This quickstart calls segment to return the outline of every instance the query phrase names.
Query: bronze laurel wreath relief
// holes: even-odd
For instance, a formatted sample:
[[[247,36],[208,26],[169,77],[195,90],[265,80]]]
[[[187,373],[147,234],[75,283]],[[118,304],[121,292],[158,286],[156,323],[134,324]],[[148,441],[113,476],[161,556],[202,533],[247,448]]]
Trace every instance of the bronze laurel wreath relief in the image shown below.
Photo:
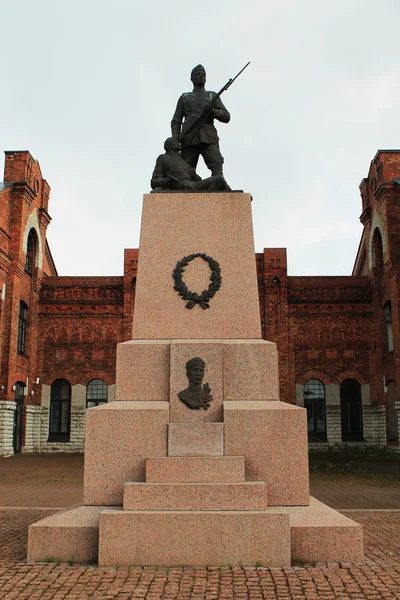
[[[176,266],[173,272],[173,278],[175,283],[174,288],[183,299],[183,300],[187,301],[186,308],[192,309],[197,304],[203,309],[208,309],[210,300],[221,287],[221,275],[219,263],[209,256],[203,253],[196,253],[183,258],[182,260],[177,262]],[[210,283],[207,290],[203,290],[200,295],[195,292],[189,291],[182,278],[182,274],[184,273],[184,268],[194,259],[199,257],[207,262],[211,270]]]

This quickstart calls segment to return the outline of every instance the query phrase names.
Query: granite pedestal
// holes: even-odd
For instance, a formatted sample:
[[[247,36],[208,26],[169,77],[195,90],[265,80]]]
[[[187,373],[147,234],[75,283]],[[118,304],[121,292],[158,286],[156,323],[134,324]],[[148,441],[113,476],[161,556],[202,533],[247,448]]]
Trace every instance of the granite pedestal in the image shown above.
[[[275,344],[261,339],[257,284],[249,193],[190,194],[188,193],[146,195],[144,201],[132,339],[117,346],[116,402],[87,410],[84,488],[84,505],[47,518],[29,527],[28,561],[49,560],[83,562],[97,560],[100,565],[181,566],[240,565],[288,566],[294,562],[363,561],[362,527],[309,496],[307,425],[305,409],[279,401],[278,357]],[[204,310],[198,303],[190,309],[174,288],[173,271],[178,261],[192,254],[205,254],[220,264],[221,285]],[[199,356],[205,363],[203,384],[208,384],[213,398],[208,409],[191,410],[177,395],[188,386],[186,362]],[[209,263],[198,257],[185,266],[184,279],[188,289],[199,294],[210,284]]]

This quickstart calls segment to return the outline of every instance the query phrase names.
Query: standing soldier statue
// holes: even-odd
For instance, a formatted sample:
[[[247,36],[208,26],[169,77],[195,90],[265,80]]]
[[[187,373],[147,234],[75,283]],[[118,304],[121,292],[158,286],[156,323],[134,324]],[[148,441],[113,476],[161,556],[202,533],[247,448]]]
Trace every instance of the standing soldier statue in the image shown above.
[[[191,80],[193,84],[193,91],[181,94],[171,124],[172,136],[178,138],[182,146],[181,156],[190,166],[196,169],[199,156],[203,157],[205,163],[211,171],[212,176],[223,176],[223,158],[220,151],[218,134],[214,125],[214,118],[227,124],[230,119],[230,115],[220,99],[221,94],[227,89],[244,69],[233,79],[230,79],[218,93],[205,90],[206,74],[203,65],[198,65],[191,71]]]

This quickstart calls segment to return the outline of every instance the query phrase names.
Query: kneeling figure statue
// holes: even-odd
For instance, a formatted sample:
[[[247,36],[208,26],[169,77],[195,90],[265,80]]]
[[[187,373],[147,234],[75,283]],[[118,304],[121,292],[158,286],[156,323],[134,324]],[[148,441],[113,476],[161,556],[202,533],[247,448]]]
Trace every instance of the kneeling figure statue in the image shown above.
[[[230,188],[222,175],[217,175],[202,179],[196,172],[182,157],[180,153],[181,149],[181,144],[177,138],[170,137],[166,139],[164,144],[165,154],[158,156],[151,181],[151,186],[154,192],[160,192],[166,190],[206,191],[213,190],[222,190],[229,191]]]

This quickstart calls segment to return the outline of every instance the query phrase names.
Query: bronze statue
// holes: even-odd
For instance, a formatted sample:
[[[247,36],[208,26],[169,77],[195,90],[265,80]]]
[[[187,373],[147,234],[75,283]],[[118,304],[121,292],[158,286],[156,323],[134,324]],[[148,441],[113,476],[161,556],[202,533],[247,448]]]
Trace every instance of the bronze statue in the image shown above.
[[[218,175],[212,176],[203,180],[196,173],[195,169],[188,164],[182,157],[180,153],[181,149],[181,145],[178,139],[174,138],[167,138],[164,144],[165,154],[158,156],[151,181],[151,186],[154,191],[173,190],[231,190],[222,175]]]
[[[178,137],[182,143],[182,157],[191,167],[196,168],[200,154],[213,176],[223,176],[223,158],[220,151],[218,134],[214,125],[214,118],[224,123],[229,123],[230,115],[216,92],[205,90],[206,74],[203,65],[198,65],[191,71],[191,80],[193,84],[193,91],[182,94],[179,98],[175,112],[171,122],[172,137]]]
[[[202,408],[206,410],[209,408],[213,399],[208,383],[202,386],[202,382],[204,377],[205,363],[201,358],[197,357],[190,360],[186,363],[186,372],[189,382],[189,387],[177,394],[180,399],[188,408],[198,410]]]

